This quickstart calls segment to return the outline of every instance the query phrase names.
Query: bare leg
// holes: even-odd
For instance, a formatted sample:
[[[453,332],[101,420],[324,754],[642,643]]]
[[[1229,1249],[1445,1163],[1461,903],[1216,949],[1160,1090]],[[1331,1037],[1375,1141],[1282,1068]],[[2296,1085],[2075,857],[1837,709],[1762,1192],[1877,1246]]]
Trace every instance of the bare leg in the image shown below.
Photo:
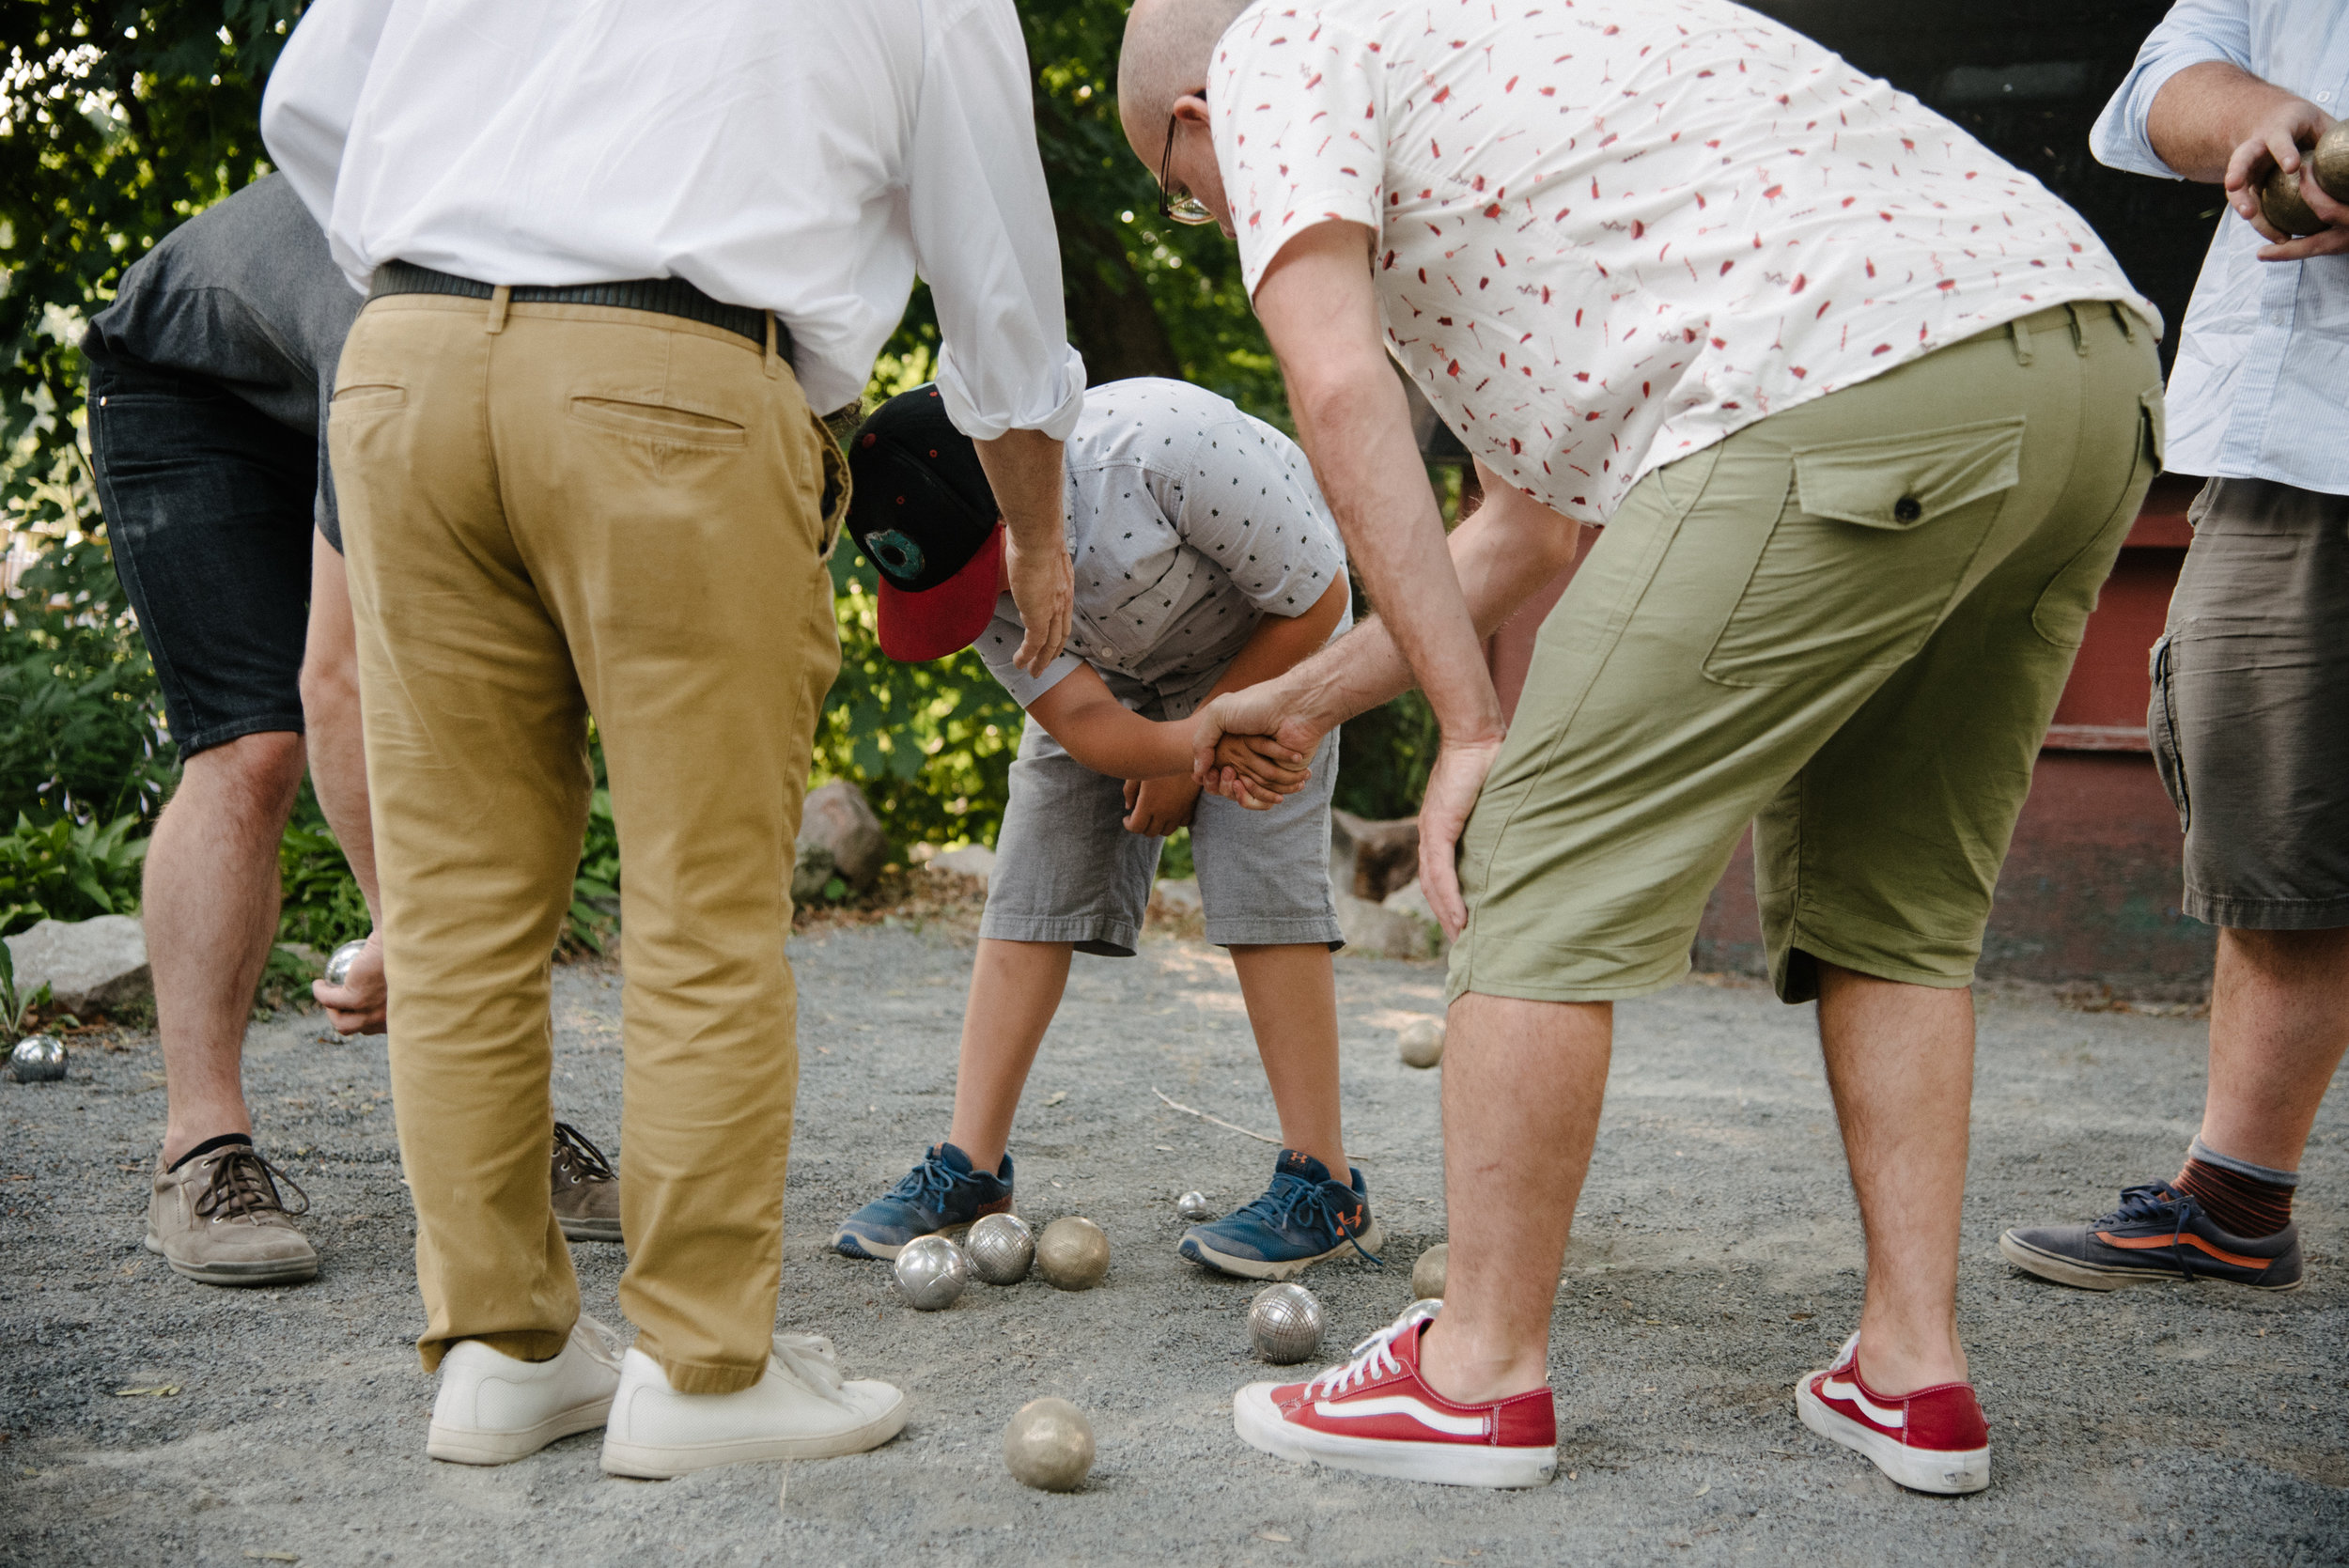
[[[2349,929],[2284,931],[2220,930],[2211,1016],[2210,1072],[2201,1138],[2210,1150],[2282,1172],[2298,1169],[2317,1110],[2349,1044]]]
[[[1594,1144],[1611,1048],[1611,1004],[1532,1001],[1470,994],[1450,1008],[1443,1070],[1444,1161],[1451,1250],[1443,1310],[1423,1340],[1422,1372],[1438,1392],[1462,1402],[1484,1402],[1534,1389],[1546,1382],[1549,1326],[1568,1233]]]
[[[1026,1076],[1065,990],[1073,953],[1073,944],[981,939],[974,963],[961,1041],[955,1108],[948,1138],[971,1158],[974,1170],[999,1172]]]
[[[1321,1161],[1336,1181],[1349,1180],[1341,1133],[1337,1027],[1332,960],[1326,943],[1234,946],[1230,951],[1279,1118],[1284,1145]]]
[[[1866,1294],[1860,1325],[1861,1373],[1871,1387],[1889,1396],[1967,1378],[1967,1362],[1957,1334],[1954,1296],[1968,1146],[1975,1023],[1969,990],[1922,987],[1863,976],[1822,962],[1818,1015],[1824,1057],[1861,1216],[1867,1254]]]
[[[312,542],[313,581],[301,688],[308,737],[309,768],[315,792],[378,926],[381,913],[366,774],[354,628],[343,557],[319,533]],[[380,933],[370,933],[368,948],[353,965],[346,986],[313,986],[314,995],[327,1009],[335,1028],[344,1034],[383,1032],[386,998]]]
[[[163,1153],[168,1162],[208,1138],[252,1130],[241,1086],[241,1043],[277,924],[280,889],[278,847],[303,774],[303,740],[300,734],[273,730],[245,736],[191,756],[152,836],[144,871],[143,909],[166,1076],[168,1112]]]

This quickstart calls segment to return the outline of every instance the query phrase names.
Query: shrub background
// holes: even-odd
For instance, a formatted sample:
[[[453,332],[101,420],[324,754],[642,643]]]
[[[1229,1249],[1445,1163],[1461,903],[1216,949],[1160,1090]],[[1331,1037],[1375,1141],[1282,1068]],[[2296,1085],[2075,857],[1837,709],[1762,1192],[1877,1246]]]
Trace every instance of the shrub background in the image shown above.
[[[0,11],[0,513],[8,542],[0,624],[0,930],[135,908],[147,835],[178,774],[151,670],[114,574],[84,440],[79,335],[129,266],[180,222],[269,171],[257,123],[262,85],[303,7],[298,0],[10,0]],[[1232,249],[1218,232],[1160,223],[1154,181],[1124,147],[1111,89],[1125,8],[1112,0],[1028,0],[1020,8],[1034,72],[1034,112],[1063,256],[1069,331],[1096,383],[1143,374],[1191,380],[1288,428],[1279,373],[1248,305]],[[866,790],[896,846],[994,841],[1021,716],[973,653],[914,667],[887,661],[875,641],[873,570],[846,546],[832,562],[844,660],[817,737],[816,777],[851,779]],[[1346,726],[1338,803],[1374,817],[1414,810],[1435,743],[1433,720],[1416,693]],[[281,853],[286,899],[280,939],[322,950],[366,930],[366,909],[306,787]],[[609,939],[621,872],[607,797],[599,790],[573,903],[573,939],[593,947]],[[868,401],[926,380],[940,338],[926,291],[918,287],[905,320],[877,365]],[[1169,870],[1189,860],[1178,841]]]

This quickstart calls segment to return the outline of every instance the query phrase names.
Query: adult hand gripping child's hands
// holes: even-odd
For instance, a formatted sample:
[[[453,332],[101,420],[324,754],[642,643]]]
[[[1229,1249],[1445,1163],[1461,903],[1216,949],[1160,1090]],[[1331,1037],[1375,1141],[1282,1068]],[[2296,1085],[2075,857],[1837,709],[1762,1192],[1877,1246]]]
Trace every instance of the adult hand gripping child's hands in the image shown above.
[[[1250,809],[1268,810],[1306,783],[1308,764],[1328,726],[1316,724],[1277,679],[1219,695],[1198,710],[1192,733],[1194,778],[1200,785]]]
[[[1191,823],[1201,787],[1189,777],[1177,775],[1143,780],[1126,780],[1123,794],[1128,814],[1123,825],[1131,833],[1162,838]]]

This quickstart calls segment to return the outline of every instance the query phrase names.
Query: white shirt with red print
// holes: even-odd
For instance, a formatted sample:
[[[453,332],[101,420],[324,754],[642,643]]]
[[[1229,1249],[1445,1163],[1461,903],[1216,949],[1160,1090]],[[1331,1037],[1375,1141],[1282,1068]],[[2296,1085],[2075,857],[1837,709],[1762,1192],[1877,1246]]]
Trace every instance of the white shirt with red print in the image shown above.
[[[1218,44],[1207,83],[1213,135],[1251,293],[1288,239],[1330,219],[1378,229],[1375,266],[1391,349],[1470,451],[1510,482],[1567,517],[1604,522],[1639,477],[1772,412],[1855,383],[1981,331],[2068,301],[2123,301],[2158,329],[2159,318],[2078,214],[1948,121],[1787,27],[1725,0],[1561,0],[1504,7],[1488,0],[1261,2],[1238,17]]]

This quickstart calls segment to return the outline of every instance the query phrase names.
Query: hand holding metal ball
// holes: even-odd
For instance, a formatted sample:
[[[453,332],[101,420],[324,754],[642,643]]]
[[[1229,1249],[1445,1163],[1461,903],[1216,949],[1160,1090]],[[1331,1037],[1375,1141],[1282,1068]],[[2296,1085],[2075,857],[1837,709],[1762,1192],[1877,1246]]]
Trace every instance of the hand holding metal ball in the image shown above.
[[[2273,164],[2256,189],[2262,215],[2272,228],[2295,238],[2314,235],[2328,226],[2305,199],[2301,175],[2304,170],[2311,182],[2337,202],[2349,202],[2349,120],[2335,123],[2301,159],[2301,168],[2288,174]]]
[[[924,1235],[905,1245],[894,1262],[895,1281],[910,1305],[922,1312],[943,1310],[958,1298],[967,1285],[970,1270],[963,1253],[951,1240],[940,1235]]]
[[[343,943],[334,949],[326,963],[323,974],[324,983],[330,986],[340,987],[347,986],[352,967],[366,946],[366,939],[363,939]]]

